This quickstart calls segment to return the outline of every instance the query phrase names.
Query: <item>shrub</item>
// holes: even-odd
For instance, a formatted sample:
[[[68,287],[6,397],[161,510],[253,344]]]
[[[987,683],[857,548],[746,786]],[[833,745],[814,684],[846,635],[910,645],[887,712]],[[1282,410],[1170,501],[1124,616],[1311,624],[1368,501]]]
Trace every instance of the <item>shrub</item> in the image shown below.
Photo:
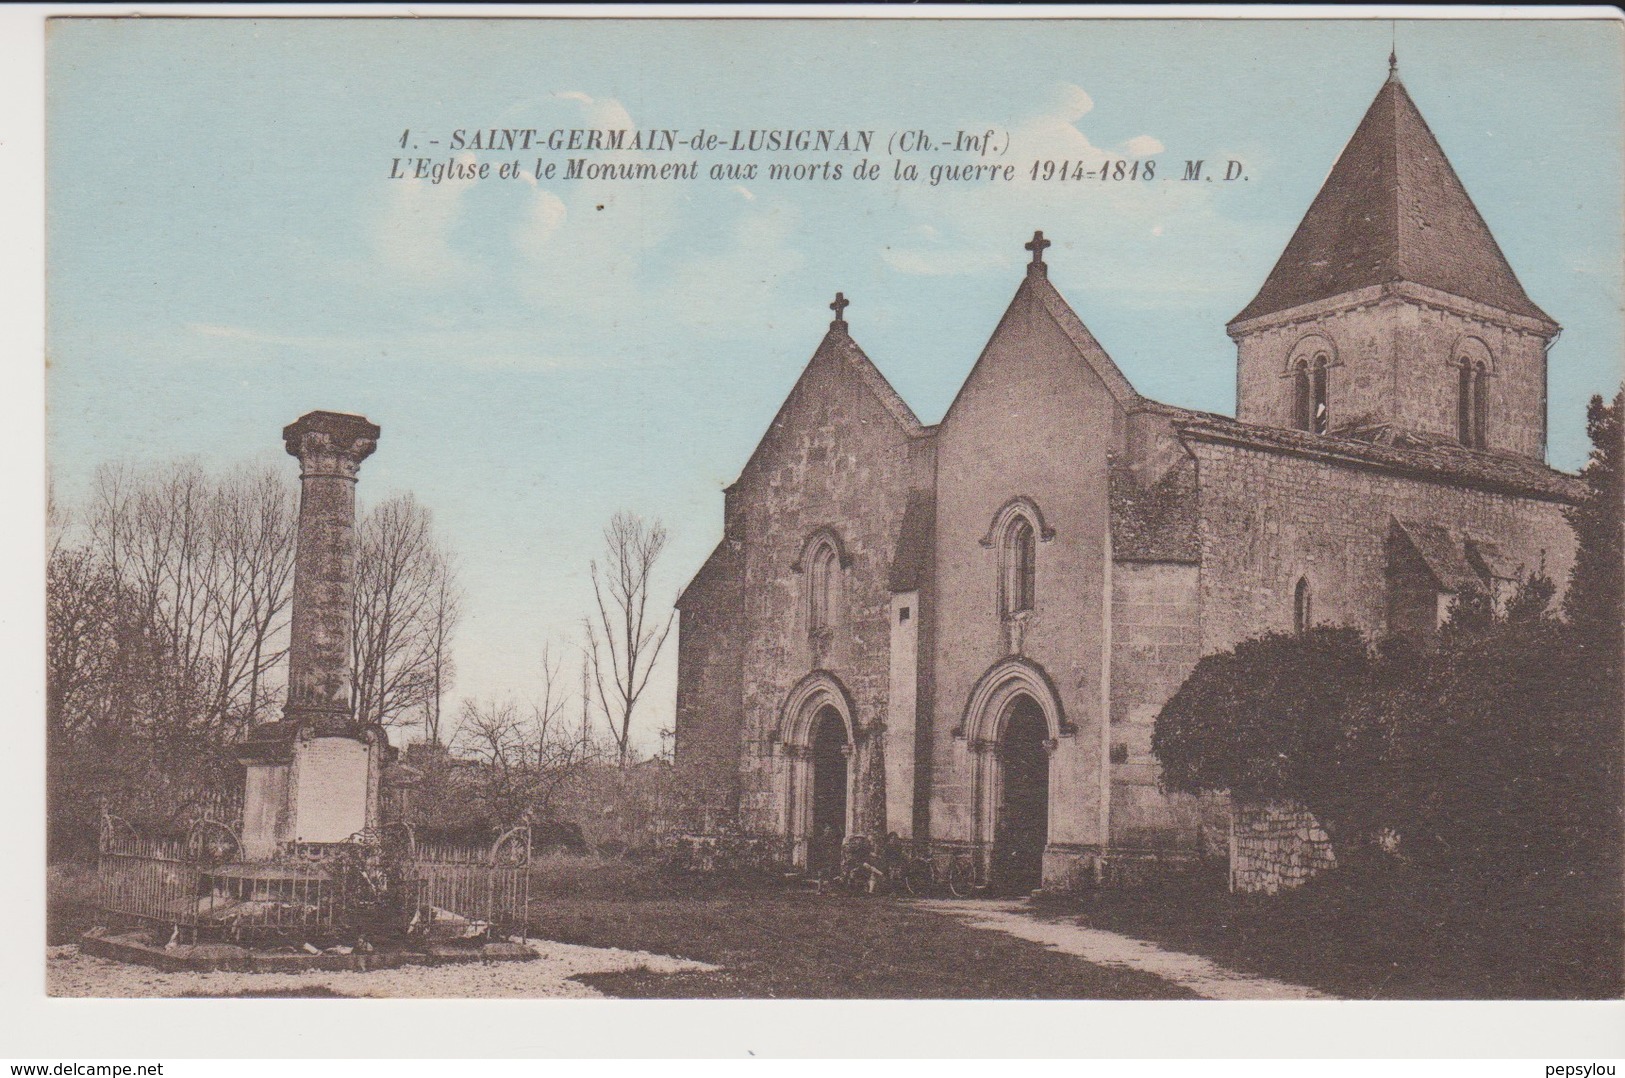
[[[1162,767],[1163,785],[1168,790],[1195,794],[1223,790],[1253,800],[1293,800],[1310,807],[1336,843],[1354,843],[1373,828],[1373,792],[1385,789],[1381,777],[1390,760],[1392,739],[1387,709],[1358,706],[1377,688],[1372,658],[1362,637],[1352,628],[1317,627],[1298,635],[1271,633],[1202,659],[1157,718],[1151,746]]]

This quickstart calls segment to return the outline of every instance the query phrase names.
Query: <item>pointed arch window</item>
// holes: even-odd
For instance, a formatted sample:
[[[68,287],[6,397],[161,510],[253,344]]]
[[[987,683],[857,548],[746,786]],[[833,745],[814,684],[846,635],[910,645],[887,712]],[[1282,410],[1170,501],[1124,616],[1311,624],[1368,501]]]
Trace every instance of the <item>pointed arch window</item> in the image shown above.
[[[840,558],[834,543],[826,538],[820,538],[808,555],[807,585],[809,614],[809,628],[815,633],[828,631],[834,627],[839,614]]]
[[[1013,516],[1005,528],[1000,550],[1001,586],[1001,614],[1007,617],[1034,609],[1035,602],[1036,568],[1036,533],[1032,523],[1025,515],[1019,514]]]
[[[1299,577],[1294,590],[1294,632],[1300,636],[1312,627],[1312,591],[1306,577]]]

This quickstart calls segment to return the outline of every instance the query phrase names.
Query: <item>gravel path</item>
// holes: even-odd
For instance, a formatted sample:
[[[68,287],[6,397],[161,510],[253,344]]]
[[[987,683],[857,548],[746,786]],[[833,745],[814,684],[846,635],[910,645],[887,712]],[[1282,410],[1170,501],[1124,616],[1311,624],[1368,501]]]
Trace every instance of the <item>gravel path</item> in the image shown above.
[[[170,972],[83,955],[76,944],[47,948],[47,989],[52,997],[176,997],[184,995],[229,996],[252,992],[296,995],[320,988],[345,996],[391,998],[595,998],[603,995],[572,978],[580,974],[644,969],[658,973],[710,971],[717,967],[694,961],[643,952],[582,946],[532,939],[526,942],[541,955],[533,961],[435,966],[408,966],[390,970],[294,973]]]
[[[1207,1000],[1326,1000],[1338,998],[1313,989],[1231,970],[1203,957],[1163,949],[1155,944],[1116,933],[1071,923],[1037,920],[1023,901],[982,900],[920,900],[915,906],[954,917],[970,927],[1000,931],[1023,939],[1038,942],[1102,966],[1126,968],[1149,973],[1189,989]]]

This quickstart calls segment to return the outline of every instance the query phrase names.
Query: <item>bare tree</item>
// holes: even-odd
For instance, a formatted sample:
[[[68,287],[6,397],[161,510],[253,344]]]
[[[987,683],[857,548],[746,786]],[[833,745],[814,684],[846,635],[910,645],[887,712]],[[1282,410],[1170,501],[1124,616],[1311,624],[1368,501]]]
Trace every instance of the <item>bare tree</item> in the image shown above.
[[[550,740],[557,740],[562,724],[562,715],[569,701],[568,694],[561,683],[562,661],[551,656],[551,643],[543,645],[540,660],[542,693],[533,710],[537,727],[536,738],[538,749],[537,766],[544,766],[547,761],[547,746]],[[584,746],[586,741],[583,736],[580,740]]]
[[[648,609],[652,572],[670,537],[659,521],[648,522],[630,512],[618,512],[604,530],[605,554],[602,568],[596,558],[590,566],[597,615],[583,620],[596,700],[605,716],[615,743],[619,765],[624,767],[628,761],[632,724],[639,701],[673,623],[675,611],[651,618]]]
[[[144,472],[123,466],[99,470],[88,522],[91,557],[117,581],[124,600],[134,605],[133,614],[168,656],[167,708],[147,718],[152,724],[232,738],[261,717],[277,702],[266,676],[284,657],[296,530],[294,494],[286,479],[270,469],[240,469],[212,479],[190,461]]]
[[[286,469],[267,465],[209,474],[189,460],[157,466],[111,465],[98,470],[87,504],[76,514],[53,501],[48,507],[47,612],[47,721],[53,846],[73,829],[55,823],[94,811],[104,799],[162,818],[189,798],[234,784],[230,748],[254,723],[272,717],[282,703],[297,533],[296,487]],[[428,513],[406,498],[387,503],[363,521],[358,568],[358,711],[368,721],[423,721],[438,733],[440,697],[450,685],[459,593],[447,554],[434,543]]]
[[[567,697],[554,696],[550,707],[545,696],[525,708],[514,701],[463,701],[453,746],[460,757],[478,762],[477,772],[468,779],[474,802],[468,811],[491,826],[500,827],[526,819],[539,822],[551,819],[554,797],[581,769],[597,759],[596,747],[579,739],[563,716]]]
[[[430,697],[425,706],[425,737],[430,744],[437,745],[441,743],[443,693],[449,688],[455,672],[454,658],[450,649],[452,635],[461,614],[461,595],[455,579],[455,568],[448,555],[447,563],[439,577],[430,615],[430,664],[432,681]]]
[[[362,722],[400,726],[422,713],[434,742],[439,740],[439,701],[450,683],[451,666],[448,644],[458,619],[460,594],[449,556],[435,541],[431,512],[408,494],[388,499],[364,513],[358,526],[353,648],[354,664],[353,700],[356,718]]]
[[[47,567],[47,720],[53,849],[72,838],[57,820],[82,822],[106,799],[117,801],[123,811],[162,819],[204,789],[220,785],[235,768],[224,749],[280,703],[281,684],[272,675],[286,651],[295,531],[293,484],[268,466],[208,475],[193,463],[181,462],[155,467],[114,466],[99,470],[85,511],[73,515],[52,500]]]

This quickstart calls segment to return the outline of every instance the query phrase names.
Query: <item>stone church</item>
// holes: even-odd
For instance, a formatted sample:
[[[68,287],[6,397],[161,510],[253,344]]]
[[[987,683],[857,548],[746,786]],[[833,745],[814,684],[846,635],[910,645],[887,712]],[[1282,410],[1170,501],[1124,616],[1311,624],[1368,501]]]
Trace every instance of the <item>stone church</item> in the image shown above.
[[[1565,581],[1575,545],[1562,510],[1581,495],[1577,479],[1546,466],[1547,356],[1560,328],[1525,292],[1391,63],[1388,77],[1257,295],[1226,327],[1237,348],[1236,418],[1165,405],[1139,394],[1048,278],[1041,232],[1014,296],[940,423],[923,425],[855,341],[838,295],[834,321],[736,481],[726,489],[722,539],[680,596],[676,763],[710,807],[711,821],[778,838],[797,865],[819,860],[841,836],[896,834],[938,854],[970,849],[1007,888],[1063,888],[1131,876],[1144,863],[1223,855],[1229,814],[1224,803],[1161,792],[1150,742],[1155,715],[1201,657],[1260,633],[1327,623],[1426,638],[1466,588],[1502,593],[1531,570]]]

